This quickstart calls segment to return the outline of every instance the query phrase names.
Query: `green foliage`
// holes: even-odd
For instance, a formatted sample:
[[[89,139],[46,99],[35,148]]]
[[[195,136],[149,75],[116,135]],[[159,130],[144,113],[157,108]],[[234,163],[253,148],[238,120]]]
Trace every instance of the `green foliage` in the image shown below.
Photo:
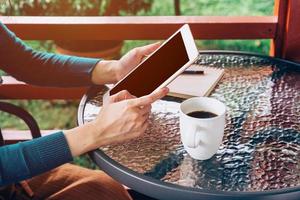
[[[273,10],[274,0],[196,0],[190,1],[186,0],[182,0],[181,12],[187,15],[192,15],[215,16],[256,16],[273,15]]]
[[[94,164],[88,155],[80,155],[82,156],[75,157],[73,161],[74,164],[84,167],[87,167],[91,169],[99,169],[99,167],[95,164]]]
[[[274,0],[181,0],[180,6],[182,15],[193,16],[195,15],[200,16],[258,16],[273,15],[273,10]],[[174,15],[174,0],[154,0],[153,4],[149,12],[145,12],[143,11],[138,14],[142,15]]]
[[[120,15],[120,12],[124,12],[130,14],[136,14],[138,11],[143,10],[148,11],[151,5],[152,0],[101,0],[10,0],[11,4],[9,2],[3,3],[0,9],[0,12],[5,15],[38,16],[93,16],[106,15],[104,16]]]
[[[198,47],[199,50],[214,50],[219,49],[224,50],[243,51],[253,52],[263,54],[269,54],[270,46],[270,40],[204,40],[200,41],[197,41],[196,43]]]
[[[72,128],[76,126],[76,119],[77,113],[78,101],[53,100],[48,101],[38,100],[10,100],[10,102],[23,108],[25,108],[28,112],[32,114],[37,121],[41,129],[68,129]],[[27,126],[20,119],[6,113],[0,111],[0,120],[1,128],[16,129],[27,129]]]

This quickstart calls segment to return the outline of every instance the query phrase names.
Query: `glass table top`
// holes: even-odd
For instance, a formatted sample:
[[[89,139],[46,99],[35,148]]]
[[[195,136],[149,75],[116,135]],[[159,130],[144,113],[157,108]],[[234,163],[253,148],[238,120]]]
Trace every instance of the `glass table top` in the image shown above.
[[[225,68],[225,75],[213,91],[210,96],[219,100],[226,104],[227,108],[226,125],[222,144],[217,152],[211,159],[204,161],[195,160],[188,155],[180,141],[179,118],[179,106],[182,99],[170,97],[158,101],[153,104],[149,127],[143,136],[134,140],[121,144],[102,147],[101,150],[108,156],[120,164],[134,171],[162,181],[186,187],[222,191],[265,191],[300,186],[300,67],[284,62],[263,57],[245,54],[228,54],[221,52],[217,53],[200,53],[196,65]],[[102,104],[102,95],[108,89],[104,88],[90,93],[83,109],[83,124],[95,118]]]

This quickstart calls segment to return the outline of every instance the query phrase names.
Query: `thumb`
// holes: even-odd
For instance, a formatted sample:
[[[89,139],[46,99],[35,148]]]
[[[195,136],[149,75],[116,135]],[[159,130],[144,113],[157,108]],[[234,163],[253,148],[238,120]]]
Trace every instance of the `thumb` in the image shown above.
[[[145,106],[151,104],[157,100],[160,99],[168,94],[169,90],[167,87],[165,87],[160,89],[156,91],[155,91],[148,95],[146,95],[142,97],[134,99],[131,100],[133,106]]]

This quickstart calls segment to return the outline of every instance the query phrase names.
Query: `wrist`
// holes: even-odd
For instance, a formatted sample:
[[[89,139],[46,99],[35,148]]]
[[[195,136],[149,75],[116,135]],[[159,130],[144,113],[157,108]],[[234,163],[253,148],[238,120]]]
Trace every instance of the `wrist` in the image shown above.
[[[91,149],[95,149],[100,147],[100,146],[104,145],[103,140],[103,138],[101,136],[103,131],[101,126],[98,125],[100,124],[97,124],[96,120],[94,120],[90,122],[84,125],[87,126],[90,131],[88,131],[88,135],[87,136],[91,142]]]
[[[118,61],[114,60],[108,60],[110,61],[102,60],[101,61],[97,63],[92,73],[91,79],[93,83],[97,85],[101,85],[105,84],[114,83],[118,81],[118,70],[117,64],[118,66]]]
[[[81,126],[68,130],[64,131],[65,136],[67,141],[73,157],[80,155],[97,148],[98,147],[95,141],[95,135],[97,134],[95,129],[92,123],[88,123]]]

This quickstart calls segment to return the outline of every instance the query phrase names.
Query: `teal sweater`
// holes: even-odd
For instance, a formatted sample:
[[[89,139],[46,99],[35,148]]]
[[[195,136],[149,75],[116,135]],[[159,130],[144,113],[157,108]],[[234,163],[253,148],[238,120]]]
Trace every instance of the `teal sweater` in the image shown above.
[[[0,68],[16,78],[27,83],[44,86],[66,87],[85,86],[91,85],[91,72],[99,59],[92,59],[60,55],[38,52],[33,50],[27,46],[11,32],[0,22]],[[56,167],[72,160],[72,156],[67,141],[62,131],[51,135],[29,141],[23,142],[17,144],[0,147],[0,186],[17,182],[34,176],[50,170]]]

